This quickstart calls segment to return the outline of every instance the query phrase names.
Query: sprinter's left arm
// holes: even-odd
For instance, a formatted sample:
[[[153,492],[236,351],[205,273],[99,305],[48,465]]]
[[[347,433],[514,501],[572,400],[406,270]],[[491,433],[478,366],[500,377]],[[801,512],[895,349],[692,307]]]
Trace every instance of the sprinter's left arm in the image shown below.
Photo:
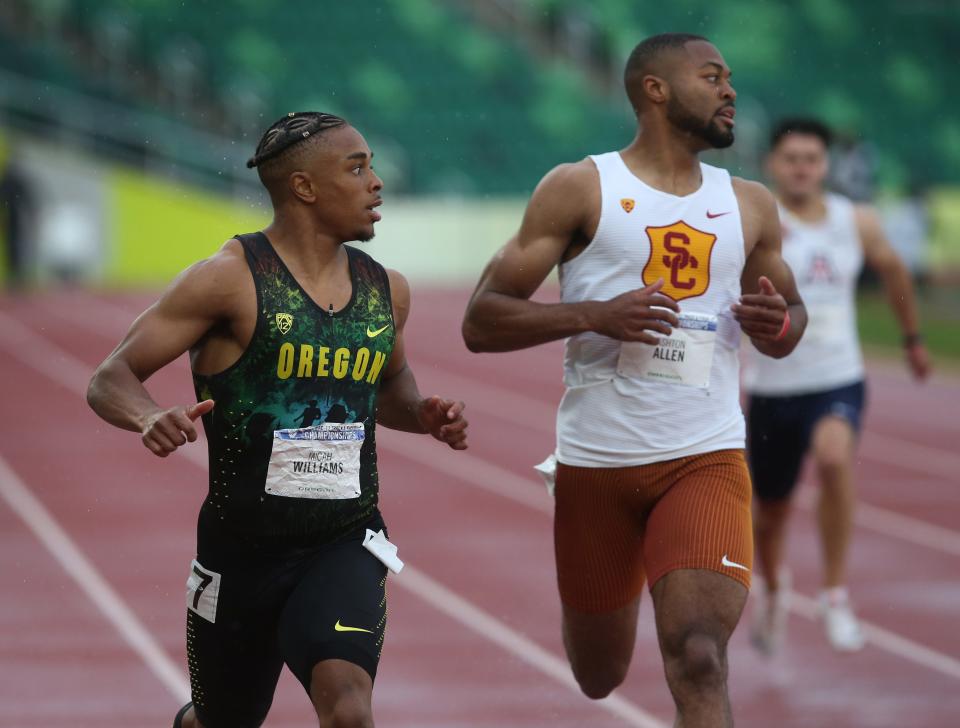
[[[734,186],[741,212],[747,256],[741,278],[741,296],[739,302],[732,307],[735,317],[758,351],[774,358],[781,358],[793,351],[805,330],[807,319],[806,310],[798,291],[792,272],[782,256],[782,234],[776,202],[769,190],[759,183],[734,178]]]
[[[464,402],[446,399],[439,396],[421,397],[415,377],[406,359],[405,351],[404,328],[410,312],[410,287],[404,276],[393,270],[388,270],[394,314],[395,340],[393,351],[385,369],[378,394],[377,409],[377,422],[388,428],[409,432],[429,434],[456,450],[467,449],[467,422],[463,415]]]

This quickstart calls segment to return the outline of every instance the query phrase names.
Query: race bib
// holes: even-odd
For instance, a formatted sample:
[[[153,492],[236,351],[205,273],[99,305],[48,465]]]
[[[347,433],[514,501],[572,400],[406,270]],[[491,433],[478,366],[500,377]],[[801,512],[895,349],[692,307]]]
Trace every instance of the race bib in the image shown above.
[[[275,431],[264,491],[272,495],[316,499],[349,499],[360,497],[360,455],[365,435],[363,423],[338,424],[327,423],[299,429],[287,429]]]
[[[201,566],[197,560],[192,560],[190,574],[187,581],[186,601],[188,609],[194,612],[211,623],[215,623],[220,586],[221,574],[208,570]]]
[[[705,388],[709,386],[717,329],[717,316],[697,313],[680,313],[678,325],[669,337],[661,337],[657,345],[651,345],[640,342],[621,342],[617,371],[620,376]]]

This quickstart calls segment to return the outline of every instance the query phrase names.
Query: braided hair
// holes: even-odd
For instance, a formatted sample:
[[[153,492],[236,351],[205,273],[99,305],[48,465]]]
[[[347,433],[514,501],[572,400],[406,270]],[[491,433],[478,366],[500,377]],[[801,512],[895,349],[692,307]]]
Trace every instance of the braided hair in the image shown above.
[[[306,151],[323,137],[324,133],[331,129],[347,126],[346,120],[334,115],[320,112],[291,112],[273,123],[262,136],[253,156],[246,163],[248,168],[256,167],[261,181],[273,197],[274,191],[279,191],[281,181],[286,178],[291,170],[291,164],[297,163]]]
[[[248,168],[260,167],[264,162],[275,159],[292,147],[330,129],[345,126],[348,122],[337,116],[321,112],[291,112],[272,124],[262,136],[253,156],[245,163]]]

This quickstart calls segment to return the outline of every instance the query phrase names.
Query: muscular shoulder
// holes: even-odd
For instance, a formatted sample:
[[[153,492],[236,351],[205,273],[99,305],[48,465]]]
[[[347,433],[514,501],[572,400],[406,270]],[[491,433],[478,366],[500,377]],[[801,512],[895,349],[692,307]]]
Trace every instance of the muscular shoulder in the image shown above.
[[[247,296],[254,290],[252,277],[247,266],[241,242],[231,238],[217,252],[185,269],[174,281],[161,298],[161,304],[174,309],[200,307],[215,317],[227,317],[238,305],[242,297]]]
[[[597,168],[589,158],[578,162],[561,164],[555,167],[544,176],[533,193],[527,208],[525,224],[536,233],[564,234],[589,227],[592,220],[599,216],[601,195]]]
[[[742,214],[763,214],[776,213],[777,209],[776,199],[771,191],[762,183],[737,177],[731,177],[731,182],[739,203]]]
[[[538,186],[538,190],[544,189],[556,194],[576,194],[595,188],[600,178],[595,164],[588,158],[576,162],[559,164],[549,171],[543,178]]]
[[[599,174],[593,161],[587,158],[577,162],[560,164],[549,171],[541,180],[534,192],[533,199],[565,206],[579,206],[592,199],[599,201],[600,194],[599,183]]]
[[[403,328],[409,315],[411,300],[409,283],[405,276],[396,270],[390,269],[386,269],[390,287],[395,322],[399,330]]]
[[[749,252],[755,244],[774,239],[779,240],[779,214],[776,199],[770,190],[761,183],[732,176],[731,182],[739,204],[745,243]]]
[[[193,276],[203,279],[206,283],[236,283],[239,278],[245,278],[250,276],[243,249],[240,241],[234,238],[225,242],[218,251],[209,257],[198,262],[189,269]]]

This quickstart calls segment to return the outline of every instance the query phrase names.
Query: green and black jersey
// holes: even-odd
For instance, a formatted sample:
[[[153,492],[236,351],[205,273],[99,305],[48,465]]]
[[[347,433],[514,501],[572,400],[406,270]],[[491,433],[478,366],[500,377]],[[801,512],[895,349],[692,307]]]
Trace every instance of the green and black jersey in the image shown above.
[[[346,307],[333,314],[317,305],[300,286],[262,233],[238,235],[255,282],[258,312],[254,335],[240,359],[225,371],[212,375],[193,374],[198,400],[213,399],[216,407],[203,418],[209,449],[209,492],[200,510],[199,538],[212,537],[242,546],[307,546],[339,540],[379,517],[375,423],[377,391],[394,345],[395,328],[389,282],[385,269],[365,253],[346,245],[353,293]],[[363,439],[359,460],[360,497],[337,499],[305,498],[271,494],[265,487],[276,431],[315,428],[326,423],[363,423]],[[323,469],[329,463],[302,463],[303,468]]]

